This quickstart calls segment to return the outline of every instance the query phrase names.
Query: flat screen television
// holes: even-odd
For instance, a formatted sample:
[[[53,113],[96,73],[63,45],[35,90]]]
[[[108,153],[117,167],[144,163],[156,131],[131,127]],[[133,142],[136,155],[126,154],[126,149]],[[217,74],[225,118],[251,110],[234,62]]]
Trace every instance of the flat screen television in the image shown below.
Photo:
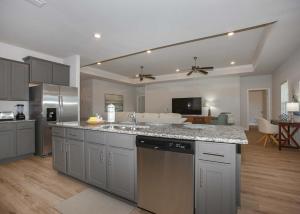
[[[201,97],[193,97],[189,98],[172,98],[172,112],[186,115],[195,114],[202,114],[202,101]]]

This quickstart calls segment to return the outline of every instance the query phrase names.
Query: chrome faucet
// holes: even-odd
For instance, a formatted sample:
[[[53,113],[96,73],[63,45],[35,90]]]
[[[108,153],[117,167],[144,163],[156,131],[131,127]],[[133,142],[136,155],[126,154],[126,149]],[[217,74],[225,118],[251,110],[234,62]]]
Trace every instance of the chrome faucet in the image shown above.
[[[133,112],[128,115],[129,117],[129,119],[130,117],[135,126],[137,124],[136,113],[137,112]]]

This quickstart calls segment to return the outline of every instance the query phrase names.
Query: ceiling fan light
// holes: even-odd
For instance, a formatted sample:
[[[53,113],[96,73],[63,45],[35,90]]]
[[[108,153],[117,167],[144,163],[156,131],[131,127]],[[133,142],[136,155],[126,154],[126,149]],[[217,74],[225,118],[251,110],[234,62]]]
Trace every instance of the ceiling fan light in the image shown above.
[[[180,69],[178,68],[177,67],[176,72],[180,72]]]
[[[135,77],[139,77],[139,74],[136,74]]]

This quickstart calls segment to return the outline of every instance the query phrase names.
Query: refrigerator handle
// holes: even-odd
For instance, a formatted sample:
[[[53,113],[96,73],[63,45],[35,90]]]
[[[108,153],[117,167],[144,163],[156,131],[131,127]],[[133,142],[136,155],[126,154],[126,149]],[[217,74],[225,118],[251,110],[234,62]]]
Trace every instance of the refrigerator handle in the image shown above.
[[[61,95],[58,96],[59,102],[59,117],[58,122],[61,122],[62,111],[61,104],[62,106],[61,102],[62,104],[61,99]]]

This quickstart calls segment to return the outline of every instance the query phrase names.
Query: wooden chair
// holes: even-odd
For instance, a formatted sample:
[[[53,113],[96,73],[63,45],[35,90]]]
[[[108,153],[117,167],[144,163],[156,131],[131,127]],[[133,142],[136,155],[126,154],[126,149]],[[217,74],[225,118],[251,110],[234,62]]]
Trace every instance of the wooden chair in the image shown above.
[[[264,146],[266,146],[267,142],[272,142],[278,145],[280,144],[276,138],[276,137],[278,134],[278,126],[276,125],[271,124],[269,121],[263,118],[257,118],[258,126],[258,131],[264,135],[257,141],[260,142],[264,142]]]

